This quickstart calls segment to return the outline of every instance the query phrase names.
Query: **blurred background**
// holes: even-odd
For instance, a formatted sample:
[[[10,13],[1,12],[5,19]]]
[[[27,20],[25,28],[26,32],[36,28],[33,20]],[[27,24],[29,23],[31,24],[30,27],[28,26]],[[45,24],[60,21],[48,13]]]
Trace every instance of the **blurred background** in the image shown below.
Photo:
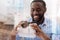
[[[1,40],[9,40],[8,36],[9,38],[9,33],[13,28],[14,27],[22,20],[20,19],[28,19],[30,16],[30,4],[32,0],[0,0],[0,40]],[[56,25],[56,23],[59,23],[60,25],[60,0],[43,0],[45,1],[47,6],[46,5],[47,9],[45,16],[46,17],[52,20],[53,22],[54,20],[53,24],[52,23],[53,28],[52,27],[52,31],[55,32],[55,30],[53,30],[54,29],[56,29],[56,27],[55,28]],[[55,25],[55,26],[54,26],[53,25],[54,23]],[[3,36],[3,34],[4,34],[4,35]],[[5,39],[3,39],[3,38],[4,38]]]
[[[13,29],[14,25],[14,10],[15,12],[14,7],[14,0],[0,0],[0,40],[9,40],[9,34],[12,29]]]

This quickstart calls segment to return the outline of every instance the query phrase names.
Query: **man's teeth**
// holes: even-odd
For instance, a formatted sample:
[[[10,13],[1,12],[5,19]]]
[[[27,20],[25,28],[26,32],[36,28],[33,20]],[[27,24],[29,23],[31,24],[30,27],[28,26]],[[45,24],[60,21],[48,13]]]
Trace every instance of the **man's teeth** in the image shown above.
[[[34,16],[34,18],[38,18],[38,16]]]

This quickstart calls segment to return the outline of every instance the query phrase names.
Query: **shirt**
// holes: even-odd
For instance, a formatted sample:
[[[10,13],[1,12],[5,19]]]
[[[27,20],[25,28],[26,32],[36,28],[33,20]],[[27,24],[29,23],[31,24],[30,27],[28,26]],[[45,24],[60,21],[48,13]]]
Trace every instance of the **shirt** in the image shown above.
[[[60,31],[59,33],[60,29],[59,31],[60,26],[58,24],[53,28],[53,27],[52,23],[55,23],[53,22],[49,19],[45,18],[44,22],[41,24],[39,24],[39,26],[46,35],[52,39],[50,40],[60,40]],[[23,37],[25,38],[19,37],[18,33],[16,36],[16,40],[42,40],[42,39],[37,37],[37,36],[34,38],[29,38]],[[32,18],[31,17],[28,21],[28,22],[32,22]],[[53,29],[55,28],[56,26],[56,29]]]

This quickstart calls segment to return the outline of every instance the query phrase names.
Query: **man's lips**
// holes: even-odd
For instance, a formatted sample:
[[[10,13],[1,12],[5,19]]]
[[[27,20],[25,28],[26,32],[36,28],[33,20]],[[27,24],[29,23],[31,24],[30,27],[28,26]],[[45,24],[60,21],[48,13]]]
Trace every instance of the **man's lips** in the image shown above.
[[[34,20],[35,19],[39,18],[39,16],[34,16]]]

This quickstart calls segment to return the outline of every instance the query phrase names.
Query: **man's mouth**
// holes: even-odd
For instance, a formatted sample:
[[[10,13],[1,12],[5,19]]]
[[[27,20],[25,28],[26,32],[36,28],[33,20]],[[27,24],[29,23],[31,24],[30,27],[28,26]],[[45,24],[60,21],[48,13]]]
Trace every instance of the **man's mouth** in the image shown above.
[[[40,16],[34,16],[34,18],[38,18]]]
[[[38,18],[40,17],[36,15],[35,17],[34,15],[34,20],[40,19]]]

